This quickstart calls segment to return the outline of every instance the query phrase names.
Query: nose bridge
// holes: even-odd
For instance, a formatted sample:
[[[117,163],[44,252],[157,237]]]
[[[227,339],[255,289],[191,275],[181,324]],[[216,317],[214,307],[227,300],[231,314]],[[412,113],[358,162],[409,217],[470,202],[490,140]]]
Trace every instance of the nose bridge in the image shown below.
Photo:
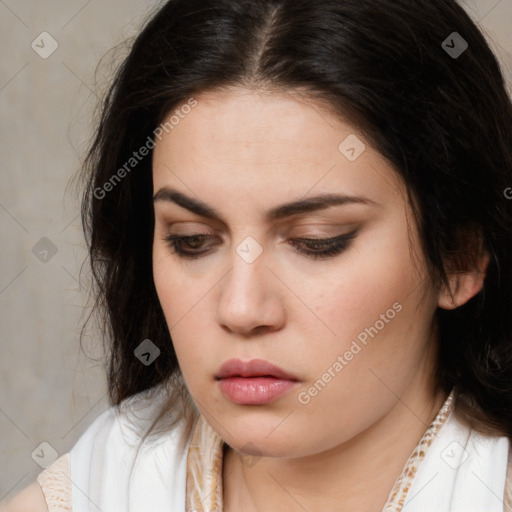
[[[272,285],[271,280],[275,279],[267,268],[268,260],[268,255],[263,253],[263,249],[252,237],[248,237],[236,247],[231,259],[231,271],[226,275],[222,285],[217,309],[218,321],[234,331],[248,331],[262,325],[272,325],[278,323],[281,316],[279,312],[279,299],[276,295],[279,291]]]
[[[261,300],[262,296],[266,293],[265,289],[267,280],[265,275],[268,271],[265,266],[267,258],[263,257],[263,250],[253,242],[248,240],[244,240],[236,248],[232,258],[231,271],[227,277],[227,289],[224,291],[235,300],[240,301],[240,305]]]

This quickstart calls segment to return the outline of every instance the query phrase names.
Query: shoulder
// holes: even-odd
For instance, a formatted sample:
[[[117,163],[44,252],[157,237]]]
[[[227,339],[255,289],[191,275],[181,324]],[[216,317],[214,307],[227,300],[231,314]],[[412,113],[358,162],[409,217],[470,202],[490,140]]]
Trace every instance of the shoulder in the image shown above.
[[[181,420],[179,404],[158,424],[157,429],[152,429],[154,422],[166,408],[170,393],[156,389],[135,396],[120,405],[111,407],[98,416],[77,441],[70,451],[70,458],[73,494],[73,508],[78,512],[88,510],[89,502],[93,503],[101,510],[147,510],[166,509],[173,510],[172,503],[166,503],[170,496],[177,502],[184,499],[187,451],[190,435],[186,422]]]
[[[39,474],[34,482],[24,489],[10,501],[4,504],[0,504],[0,512],[51,512],[55,511],[66,512],[71,512],[70,457],[68,452],[56,460]]]
[[[181,410],[177,408],[170,414],[164,417],[163,430],[147,436],[148,432],[169,398],[169,394],[157,388],[130,398],[120,406],[111,406],[93,421],[70,450],[38,475],[37,480],[5,504],[0,504],[0,512],[35,512],[70,511],[72,503],[73,510],[82,511],[89,510],[89,499],[105,510],[116,510],[119,503],[128,504],[127,489],[134,504],[134,510],[147,510],[148,501],[157,505],[164,503],[170,488],[177,501],[184,500],[186,457],[190,434],[186,422],[180,421]],[[135,505],[139,498],[141,502],[138,509]],[[148,497],[147,488],[152,489]]]
[[[41,487],[37,481],[35,481],[21,491],[9,501],[2,504],[0,502],[0,512],[49,512],[49,510]]]

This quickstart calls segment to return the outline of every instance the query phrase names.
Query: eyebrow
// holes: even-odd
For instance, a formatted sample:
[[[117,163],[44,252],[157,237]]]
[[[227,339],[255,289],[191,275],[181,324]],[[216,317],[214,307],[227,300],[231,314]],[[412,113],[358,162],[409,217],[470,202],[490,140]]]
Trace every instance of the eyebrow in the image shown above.
[[[373,206],[380,206],[376,202],[361,196],[327,193],[287,203],[273,208],[266,213],[265,217],[268,222],[279,220],[293,216],[326,209],[333,206],[338,206],[352,204],[363,204]],[[196,214],[213,220],[217,220],[225,223],[222,217],[214,208],[199,200],[188,196],[174,189],[163,187],[153,196],[153,202],[172,202]]]

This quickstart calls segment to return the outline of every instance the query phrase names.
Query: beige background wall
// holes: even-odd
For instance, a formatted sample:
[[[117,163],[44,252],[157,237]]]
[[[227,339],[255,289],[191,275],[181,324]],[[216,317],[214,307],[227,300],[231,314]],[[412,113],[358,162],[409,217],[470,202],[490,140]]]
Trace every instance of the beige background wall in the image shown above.
[[[45,462],[68,451],[84,430],[108,406],[103,366],[79,354],[78,338],[85,298],[78,281],[80,266],[85,257],[77,197],[68,185],[77,168],[90,132],[91,113],[97,101],[94,69],[101,56],[113,46],[134,34],[147,14],[161,3],[154,0],[0,0],[0,107],[2,114],[0,129],[0,227],[1,231],[0,304],[0,500],[11,497],[34,480]],[[472,15],[485,29],[506,69],[508,80],[512,79],[512,0],[469,0],[465,3]],[[90,335],[83,346],[90,354],[98,354],[98,340]],[[56,43],[59,47],[49,56]]]

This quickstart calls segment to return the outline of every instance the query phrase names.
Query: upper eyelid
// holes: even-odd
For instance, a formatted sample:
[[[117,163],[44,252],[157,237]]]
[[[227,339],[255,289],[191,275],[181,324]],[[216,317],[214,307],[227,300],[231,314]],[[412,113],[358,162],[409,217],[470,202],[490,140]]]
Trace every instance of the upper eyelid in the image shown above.
[[[309,226],[313,229],[338,229],[352,229],[362,225],[361,220],[350,222],[337,222],[333,220],[321,222],[319,220],[315,222],[312,220],[309,222],[296,224],[296,221],[280,221],[274,226],[269,229],[271,233],[279,231],[290,231],[294,229],[305,229]],[[182,221],[173,221],[164,215],[159,216],[155,216],[155,225],[161,225],[165,230],[170,230],[172,225],[181,225],[186,224],[187,226],[191,224],[205,227],[187,227],[194,234],[203,234],[202,230],[225,231],[224,227],[219,228],[210,226],[202,222],[193,220]],[[340,234],[325,235],[326,238],[340,236]],[[216,221],[209,221],[216,225]],[[228,230],[230,234],[232,230]]]
[[[361,226],[373,220],[374,216],[368,217],[365,213],[364,217],[360,217],[360,212],[357,213],[353,211],[348,212],[341,217],[337,217],[335,206],[321,210],[308,212],[298,215],[276,220],[270,223],[264,223],[264,229],[272,235],[281,232],[288,232],[294,229],[309,226],[323,227],[326,229],[351,229],[355,226]],[[225,233],[229,236],[233,236],[233,230],[230,225],[221,220],[214,219],[198,216],[193,212],[177,213],[170,212],[164,208],[155,208],[155,224],[162,225],[165,229],[170,229],[173,224],[191,224],[203,226],[205,227],[192,229],[201,229],[210,230],[221,233]],[[195,218],[186,219],[189,214]],[[336,215],[331,217],[332,214]]]
[[[295,241],[306,241],[310,242],[327,243],[336,244],[337,240],[339,243],[351,241],[359,235],[360,229],[356,228],[346,233],[338,234],[331,236],[300,236],[290,237],[290,240]],[[197,233],[185,234],[165,234],[162,238],[163,241],[169,241],[170,239],[179,240],[183,240],[204,237],[207,242],[212,239],[218,238],[217,235],[211,235],[206,233],[196,232]]]
[[[313,235],[291,236],[289,238],[298,240],[325,241],[329,241],[334,240],[345,237],[351,237],[357,235],[360,229],[355,229],[348,232],[331,235]],[[179,239],[184,238],[182,239],[201,237],[207,237],[208,239],[219,238],[218,235],[196,231],[198,232],[184,233],[164,233],[163,239],[171,237]]]

